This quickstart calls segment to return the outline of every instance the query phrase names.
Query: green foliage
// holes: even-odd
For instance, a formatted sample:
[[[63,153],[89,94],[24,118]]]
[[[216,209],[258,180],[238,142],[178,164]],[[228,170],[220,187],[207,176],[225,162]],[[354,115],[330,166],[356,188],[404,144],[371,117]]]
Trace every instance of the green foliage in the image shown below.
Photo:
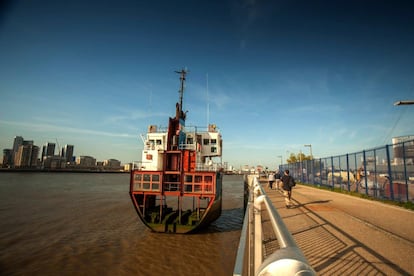
[[[291,164],[292,163],[296,163],[301,161],[312,160],[312,158],[309,154],[308,156],[301,152],[295,155],[294,153],[291,153],[288,159],[287,158],[287,163]]]

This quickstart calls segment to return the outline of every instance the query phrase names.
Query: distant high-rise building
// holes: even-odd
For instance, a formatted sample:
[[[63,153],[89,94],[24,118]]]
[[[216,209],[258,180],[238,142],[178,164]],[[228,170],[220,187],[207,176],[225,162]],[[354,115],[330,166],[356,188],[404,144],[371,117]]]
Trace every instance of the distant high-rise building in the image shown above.
[[[81,156],[76,158],[76,164],[82,167],[95,167],[96,165],[96,159],[92,157],[88,156]]]
[[[66,145],[62,148],[62,152],[61,156],[65,158],[66,162],[71,162],[73,161],[73,157],[74,147],[73,145]]]
[[[12,162],[12,158],[13,150],[11,149],[3,149],[3,157],[2,166],[5,167],[11,167],[13,163]]]
[[[40,149],[38,146],[34,145],[32,145],[31,162],[31,167],[37,167],[38,165],[38,161],[40,160],[38,160]]]
[[[18,151],[19,147],[19,146],[23,145],[24,140],[22,136],[15,136],[13,144],[12,153],[12,157],[11,155],[12,161],[11,159],[12,164],[10,165],[14,166],[14,163],[15,157]]]
[[[24,140],[23,143],[23,145],[34,145],[34,144],[33,140]]]
[[[17,167],[25,168],[32,167],[36,167],[37,165],[39,151],[39,147],[34,145],[32,144],[34,143],[29,143],[24,145],[20,145],[16,154],[15,155],[14,166]]]
[[[121,166],[121,162],[115,159],[108,159],[103,162],[103,166],[110,168],[117,169],[119,169]]]
[[[56,147],[55,143],[49,143],[49,142],[45,144],[42,149],[42,161],[45,157],[50,156],[54,156],[55,152],[55,145]]]

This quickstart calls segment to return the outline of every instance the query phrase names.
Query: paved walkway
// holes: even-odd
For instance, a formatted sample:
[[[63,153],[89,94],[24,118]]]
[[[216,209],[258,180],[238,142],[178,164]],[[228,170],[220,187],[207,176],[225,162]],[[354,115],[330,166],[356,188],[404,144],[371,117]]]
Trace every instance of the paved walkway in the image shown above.
[[[414,212],[409,210],[373,201],[300,185],[296,185],[292,194],[293,208],[286,209],[283,196],[279,191],[265,188],[265,190],[301,249],[311,265],[319,275],[414,275]],[[274,242],[275,238],[269,227],[264,225],[265,249],[270,251],[275,250]]]

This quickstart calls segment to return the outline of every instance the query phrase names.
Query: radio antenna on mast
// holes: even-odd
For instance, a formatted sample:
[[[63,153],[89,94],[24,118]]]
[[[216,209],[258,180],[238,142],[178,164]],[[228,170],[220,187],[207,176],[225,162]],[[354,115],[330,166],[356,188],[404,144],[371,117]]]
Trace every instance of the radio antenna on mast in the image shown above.
[[[206,90],[207,94],[207,128],[209,125],[209,93],[208,78],[208,72],[206,75],[206,79],[207,91]]]
[[[184,82],[185,84],[187,70],[185,69],[180,70],[182,71],[174,71],[179,74],[180,74],[180,84],[181,82],[179,93],[179,111],[181,115],[182,109],[183,96],[184,90]]]

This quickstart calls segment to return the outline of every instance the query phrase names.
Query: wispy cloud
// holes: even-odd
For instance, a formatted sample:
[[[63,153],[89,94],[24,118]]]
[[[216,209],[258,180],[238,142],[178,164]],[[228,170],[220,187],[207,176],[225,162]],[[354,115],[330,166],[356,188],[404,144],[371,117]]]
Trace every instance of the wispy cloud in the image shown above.
[[[334,104],[329,105],[325,104],[313,104],[311,105],[298,105],[291,107],[290,111],[293,113],[299,113],[297,112],[304,113],[309,113],[313,114],[317,113],[322,114],[333,114],[344,111],[344,107],[340,105]]]
[[[134,138],[137,136],[134,134],[113,132],[109,132],[99,131],[88,129],[76,128],[64,126],[58,126],[56,125],[43,123],[21,122],[8,121],[0,120],[0,124],[11,126],[19,127],[27,129],[38,132],[44,132],[49,131],[69,133],[83,134],[92,135],[112,137],[130,138]]]
[[[154,112],[135,111],[131,111],[127,112],[123,112],[123,114],[112,115],[109,116],[104,120],[110,123],[117,123],[123,121],[127,121],[140,119],[144,119],[156,117],[160,117],[164,118],[168,116],[169,115],[165,112]]]

